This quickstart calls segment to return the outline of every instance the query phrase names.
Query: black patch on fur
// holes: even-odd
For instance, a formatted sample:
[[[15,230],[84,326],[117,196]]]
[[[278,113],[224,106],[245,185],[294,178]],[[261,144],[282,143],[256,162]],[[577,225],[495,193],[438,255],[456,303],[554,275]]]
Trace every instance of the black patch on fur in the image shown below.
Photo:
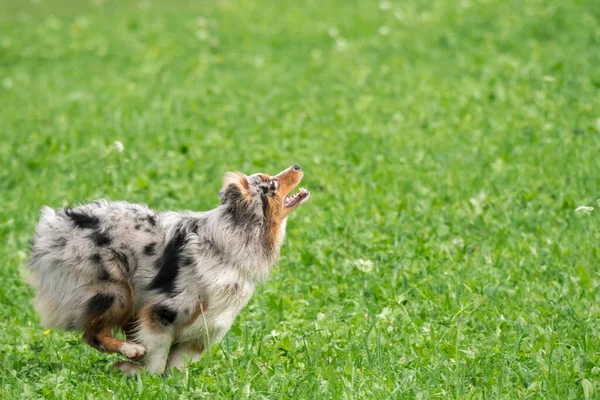
[[[267,196],[266,192],[262,192],[261,194],[262,208],[263,212],[263,216],[266,216],[268,212],[268,207],[269,205]]]
[[[107,246],[111,244],[112,240],[108,234],[99,230],[94,230],[89,236],[89,238],[93,241],[95,245],[102,247],[103,247]]]
[[[91,298],[88,302],[87,307],[87,314],[91,316],[98,316],[106,312],[111,306],[114,302],[115,296],[102,293],[98,293]]]
[[[75,226],[82,229],[96,229],[100,222],[99,218],[93,215],[88,214],[84,212],[80,211],[73,210],[72,208],[66,208],[64,211],[66,216],[70,218]]]
[[[155,216],[151,214],[147,214],[143,219],[143,220],[147,221],[150,225],[154,227],[157,225],[156,216]]]
[[[157,261],[156,267],[159,271],[150,284],[149,289],[155,289],[173,295],[175,287],[175,282],[179,273],[182,255],[182,250],[185,245],[187,232],[181,225],[167,243],[161,256]]]
[[[159,324],[163,326],[167,326],[173,324],[177,316],[177,312],[168,307],[164,305],[158,305],[152,308],[152,313],[152,317],[151,317],[154,322]]]
[[[102,266],[100,270],[99,268],[99,273],[98,278],[102,281],[106,281],[110,280],[111,277],[107,270],[103,267]]]
[[[103,350],[103,346],[102,346],[100,341],[97,336],[94,336],[91,340],[91,346],[97,349]]]
[[[204,224],[204,221],[201,222],[199,219],[191,219],[193,220],[189,221],[188,230],[190,232],[197,233],[200,226]]]
[[[146,256],[151,256],[156,255],[156,249],[155,249],[157,244],[155,241],[144,246],[143,251]]]
[[[90,260],[97,266],[98,270],[98,279],[102,281],[105,281],[110,280],[111,277],[104,263],[100,254],[96,253],[90,257]]]
[[[134,227],[135,230],[140,230],[142,226],[140,225],[142,224],[136,224]]]

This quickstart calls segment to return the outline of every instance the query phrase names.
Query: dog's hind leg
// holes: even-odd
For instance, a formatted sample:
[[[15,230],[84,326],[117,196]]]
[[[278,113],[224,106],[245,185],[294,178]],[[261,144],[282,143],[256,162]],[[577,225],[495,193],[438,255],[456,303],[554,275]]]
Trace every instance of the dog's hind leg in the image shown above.
[[[106,286],[102,292],[98,292],[89,299],[87,303],[87,321],[84,331],[83,340],[91,346],[103,352],[118,352],[129,358],[139,358],[145,354],[145,348],[138,344],[128,341],[124,341],[114,337],[111,335],[112,328],[120,327],[122,321],[126,320],[130,315],[132,307],[131,298],[127,292],[123,290],[118,290],[106,291]]]
[[[118,352],[131,359],[135,359],[141,357],[145,354],[145,348],[138,344],[131,342],[121,340],[112,336],[111,332],[112,328],[108,326],[105,326],[98,331],[97,329],[86,330],[83,338],[86,343],[100,351],[112,353]]]

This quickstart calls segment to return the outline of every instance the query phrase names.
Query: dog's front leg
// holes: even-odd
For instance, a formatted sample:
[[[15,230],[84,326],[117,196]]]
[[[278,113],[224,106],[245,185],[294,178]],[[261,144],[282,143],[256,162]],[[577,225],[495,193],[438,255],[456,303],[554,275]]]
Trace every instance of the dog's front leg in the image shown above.
[[[140,315],[139,326],[135,334],[135,341],[146,347],[146,353],[144,357],[143,366],[131,363],[124,362],[115,364],[115,366],[128,375],[134,375],[141,367],[154,374],[160,374],[164,372],[167,364],[174,336],[174,323],[177,317],[177,312],[165,305],[160,304],[145,306]]]
[[[172,349],[169,358],[167,367],[170,369],[176,368],[181,370],[185,365],[185,356],[189,357],[191,363],[197,362],[201,359],[204,349],[204,345],[200,343],[184,343],[176,345]]]
[[[159,374],[163,373],[166,367],[173,338],[172,332],[168,331],[160,332],[155,332],[142,328],[138,335],[140,342],[146,347],[147,351],[144,360],[144,368],[150,372],[155,374]]]
[[[147,349],[144,357],[143,364],[139,364],[125,361],[120,361],[115,363],[115,367],[122,371],[125,375],[132,376],[140,372],[144,369],[154,374],[161,374],[165,371],[173,339],[172,333],[168,331],[160,332],[155,332],[142,327],[136,336],[136,340],[140,343]]]

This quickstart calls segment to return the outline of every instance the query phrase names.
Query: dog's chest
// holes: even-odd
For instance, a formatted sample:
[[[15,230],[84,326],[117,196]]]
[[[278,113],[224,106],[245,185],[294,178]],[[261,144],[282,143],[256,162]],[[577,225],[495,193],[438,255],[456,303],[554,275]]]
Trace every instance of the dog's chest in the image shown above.
[[[244,280],[237,280],[235,281],[225,282],[219,283],[210,288],[210,293],[206,307],[191,324],[181,329],[177,335],[177,341],[182,342],[203,342],[208,345],[218,342],[230,328],[241,310],[245,307],[251,298],[255,288],[255,284]]]

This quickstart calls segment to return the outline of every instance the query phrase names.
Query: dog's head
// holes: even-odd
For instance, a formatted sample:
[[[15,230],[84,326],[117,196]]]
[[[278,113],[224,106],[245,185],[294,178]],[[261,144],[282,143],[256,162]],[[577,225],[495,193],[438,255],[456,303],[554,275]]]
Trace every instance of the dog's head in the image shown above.
[[[298,186],[304,174],[298,165],[294,165],[275,176],[259,173],[248,176],[241,173],[226,173],[224,180],[223,187],[219,194],[221,202],[241,218],[245,215],[249,214],[275,223],[282,222],[288,214],[307,200],[311,194],[303,188],[293,195],[292,191]]]

